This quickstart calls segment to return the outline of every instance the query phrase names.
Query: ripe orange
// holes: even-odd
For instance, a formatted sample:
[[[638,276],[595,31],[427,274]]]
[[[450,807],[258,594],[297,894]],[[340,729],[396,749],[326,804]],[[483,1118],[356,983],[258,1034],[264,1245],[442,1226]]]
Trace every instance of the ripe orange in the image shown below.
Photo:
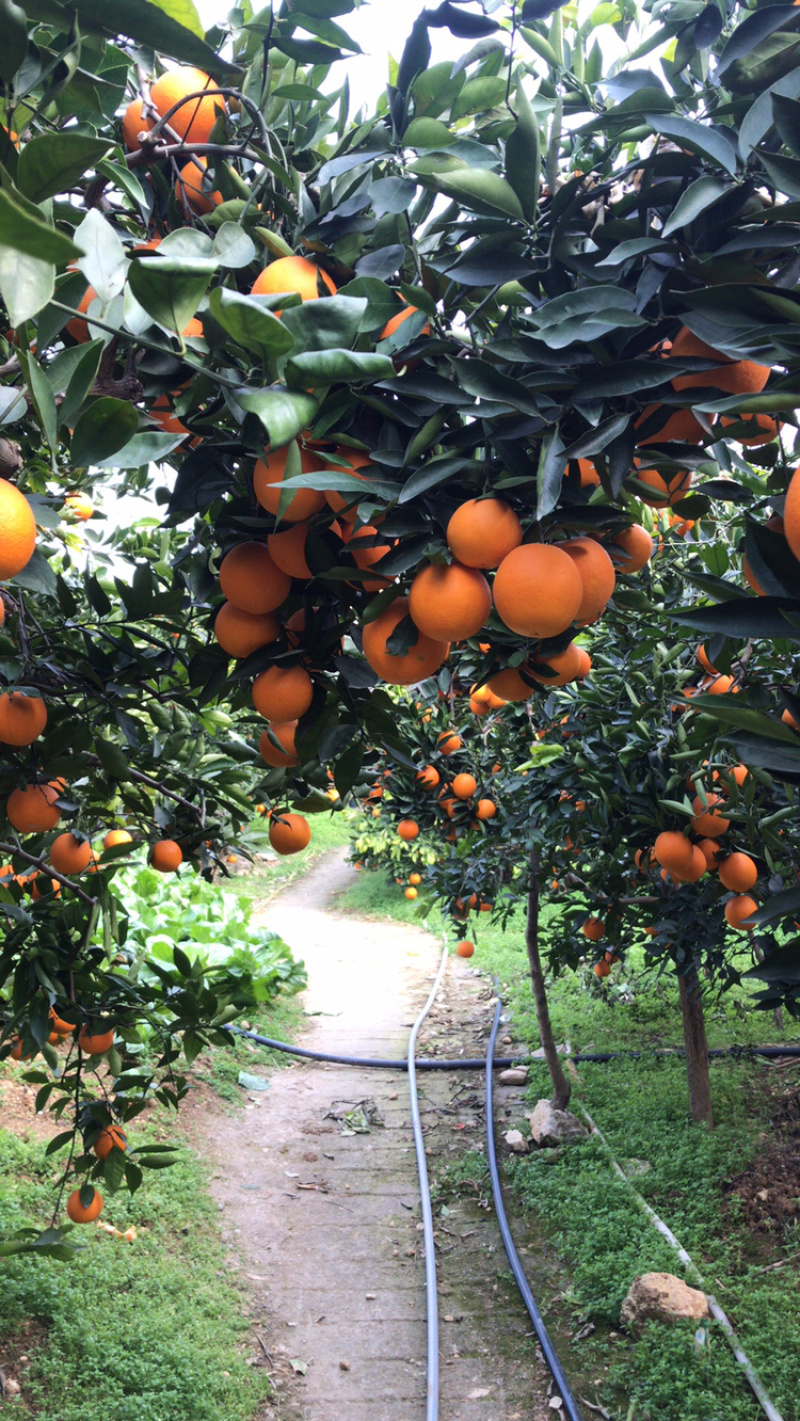
[[[432,789],[439,785],[440,781],[440,776],[438,771],[433,766],[429,765],[417,772],[415,778],[422,788]]]
[[[109,849],[124,844],[133,843],[132,835],[127,830],[121,829],[112,829],[106,834],[103,840],[103,849]]]
[[[459,957],[467,959],[471,958],[474,954],[475,950],[475,944],[466,940],[462,940],[457,943],[456,948],[456,952]]]
[[[43,784],[28,784],[11,792],[6,803],[6,816],[11,825],[21,833],[42,833],[57,827],[62,813],[55,802],[64,791],[63,781],[55,781]]]
[[[16,691],[0,694],[0,742],[16,747],[28,746],[42,734],[47,722],[47,708],[44,700]]]
[[[264,646],[276,640],[280,631],[280,625],[277,619],[271,612],[258,615],[244,611],[229,601],[223,603],[216,615],[213,630],[218,643],[230,657],[245,658]]]
[[[710,675],[714,676],[718,675],[716,668],[712,665],[710,661],[704,645],[700,644],[696,651],[696,656],[697,660],[703,669]]]
[[[794,471],[789,483],[784,506],[784,532],[790,548],[795,557],[800,559],[800,467]]]
[[[278,854],[286,856],[303,850],[308,844],[311,838],[311,828],[307,820],[301,815],[283,810],[273,810],[270,821],[269,840],[272,847]]]
[[[477,716],[481,717],[490,713],[492,709],[491,705],[487,701],[478,699],[476,696],[470,696],[469,701],[469,708],[471,712]]]
[[[476,568],[496,568],[508,554],[522,542],[522,528],[518,517],[509,504],[502,499],[492,498],[479,499],[473,498],[461,504],[449,520],[446,532],[447,542],[455,558],[466,566]]]
[[[448,566],[430,563],[418,572],[412,582],[409,594],[409,611],[415,623],[425,635],[447,641],[462,640],[472,636],[483,626],[491,612],[492,598],[488,582],[478,569],[454,562]]]
[[[602,940],[605,935],[605,922],[597,917],[591,916],[584,921],[581,929],[582,933],[589,941],[596,942]]]
[[[583,596],[583,582],[574,561],[557,546],[540,543],[523,545],[514,549],[503,559],[495,575],[493,590],[495,609],[505,625],[523,637],[557,637],[575,621]]]
[[[693,476],[691,470],[680,470],[667,478],[653,468],[637,469],[633,470],[638,481],[648,486],[653,492],[649,495],[637,489],[636,494],[644,504],[660,509],[667,508],[672,502],[678,502],[688,494]]]
[[[762,391],[770,376],[770,367],[757,364],[748,360],[737,360],[728,356],[708,345],[684,326],[680,330],[671,345],[670,358],[694,357],[716,362],[711,369],[673,377],[671,384],[676,391],[692,388],[710,387],[732,394],[756,394]]]
[[[743,920],[748,918],[758,910],[758,903],[748,894],[743,894],[729,900],[725,905],[724,910],[725,919],[732,927],[745,931],[751,931],[753,925],[744,924]]]
[[[437,738],[437,748],[441,754],[448,756],[459,751],[462,747],[462,740],[454,731],[443,731]]]
[[[307,523],[297,522],[290,527],[280,532],[269,534],[267,541],[267,548],[276,566],[290,577],[302,580],[310,580],[313,574],[305,558],[305,547],[309,529]]]
[[[558,686],[565,685],[586,673],[592,665],[587,653],[573,641],[563,651],[555,653],[545,652],[540,649],[537,653],[537,660],[547,665],[554,674],[548,675],[532,666],[530,670],[531,677],[547,686]],[[589,663],[584,670],[584,659]]]
[[[418,823],[412,819],[404,819],[398,822],[397,830],[397,834],[403,841],[408,842],[415,840],[418,836],[420,831]]]
[[[634,524],[612,538],[610,545],[615,566],[618,571],[627,575],[640,571],[650,560],[653,554],[654,546],[652,536],[640,525]]]
[[[735,893],[744,893],[756,884],[758,876],[757,864],[747,854],[737,851],[719,863],[719,878],[724,887]]]
[[[285,722],[270,722],[269,730],[279,741],[283,749],[278,749],[271,742],[267,731],[262,732],[259,742],[259,752],[263,760],[268,764],[276,768],[293,767],[299,763],[295,745],[295,734],[298,721],[292,720]]]
[[[97,1219],[102,1211],[103,1205],[103,1199],[98,1190],[92,1188],[92,1201],[87,1207],[83,1205],[80,1198],[81,1189],[77,1188],[69,1196],[66,1206],[66,1211],[69,1218],[73,1223],[89,1223]]]
[[[175,872],[183,861],[182,850],[177,842],[170,838],[164,838],[153,844],[149,858],[151,866],[159,872]]]
[[[770,443],[778,438],[781,430],[781,422],[766,414],[740,413],[732,417],[721,416],[720,423],[726,429],[731,426],[745,426],[750,432],[730,434],[734,441],[744,446],[755,447]]]
[[[406,652],[393,656],[387,644],[395,630],[408,614],[408,598],[398,597],[375,619],[363,627],[363,649],[366,660],[379,677],[391,684],[413,684],[429,677],[448,659],[450,647],[448,641],[432,639],[419,630],[416,641]]]
[[[413,886],[417,886],[421,884],[422,880],[421,874],[417,872],[414,872],[409,875],[409,883]]]
[[[389,552],[392,545],[385,542],[376,542],[379,530],[373,525],[365,524],[352,533],[348,524],[345,528],[345,540],[358,568],[363,571],[367,571],[380,561]],[[378,591],[389,584],[389,579],[379,576],[373,579],[362,581],[360,585],[367,591]]]
[[[663,831],[656,838],[653,850],[655,858],[659,865],[670,873],[681,875],[692,871],[693,864],[693,846],[690,841],[677,831]]]
[[[283,603],[291,589],[291,578],[277,567],[264,544],[248,540],[235,546],[223,558],[219,571],[220,586],[226,598],[240,610],[258,616],[271,612]]]
[[[121,1126],[112,1124],[102,1129],[93,1146],[94,1153],[101,1160],[105,1160],[114,1147],[123,1151],[127,1151],[127,1134]]]
[[[705,858],[708,870],[713,870],[717,868],[719,863],[720,846],[714,838],[704,838],[699,840],[697,846],[703,854]]]
[[[493,800],[486,798],[479,799],[475,809],[475,815],[478,820],[484,820],[492,818],[496,815],[497,809],[496,805]]]
[[[269,667],[257,676],[253,684],[252,699],[256,710],[268,721],[286,722],[299,720],[311,706],[314,690],[313,683],[307,671],[300,665],[285,667],[276,664]]]
[[[413,886],[409,886],[404,891],[404,896],[411,901],[415,900],[418,896],[418,892],[417,888]]]
[[[509,667],[492,676],[486,684],[486,688],[494,701],[502,703],[525,700],[534,694],[534,686],[525,681],[517,668]],[[490,701],[487,708],[500,708]],[[526,664],[525,669],[529,670]]]
[[[704,837],[711,838],[717,838],[726,832],[731,822],[719,813],[714,813],[714,807],[723,802],[723,796],[711,793],[705,796],[707,804],[699,794],[692,801],[694,816],[691,822],[694,832]]]
[[[403,308],[387,322],[381,333],[380,340],[388,339],[397,330],[400,325],[412,315],[416,313],[419,309],[412,305],[405,303]],[[421,328],[420,335],[430,335],[430,324],[426,321]]]
[[[461,773],[456,775],[453,780],[452,785],[453,794],[460,800],[465,800],[471,798],[474,794],[477,788],[477,782],[474,776],[468,773]]]
[[[6,479],[0,478],[0,582],[14,577],[27,565],[33,554],[36,537],[36,524],[32,508],[24,494]]]
[[[64,508],[80,521],[85,521],[91,518],[95,510],[91,499],[86,492],[76,492],[66,495],[64,502]]]
[[[580,575],[583,586],[583,595],[576,617],[577,624],[584,626],[595,622],[602,614],[614,591],[616,580],[613,562],[605,548],[591,537],[580,537],[558,544],[562,551],[572,558]]]
[[[609,962],[605,960],[601,960],[593,965],[592,970],[595,976],[599,979],[607,978],[611,972],[611,966]]]
[[[182,208],[186,205],[194,213],[201,216],[206,215],[223,202],[223,194],[218,190],[212,190],[204,181],[208,166],[207,159],[200,155],[193,155],[180,169],[174,185],[174,195],[176,203]]]
[[[68,831],[59,835],[50,846],[49,859],[54,869],[63,875],[80,874],[89,864],[93,857],[90,841],[78,839],[72,832]]]
[[[154,120],[149,117],[145,118],[143,112],[143,98],[136,98],[127,107],[121,121],[123,139],[127,152],[134,152],[139,151],[143,145],[139,141],[138,135],[143,131],[149,131],[154,125]]]
[[[692,845],[692,859],[688,868],[680,872],[673,871],[672,876],[678,882],[694,883],[700,880],[708,870],[708,863],[704,851],[697,845]]]
[[[225,99],[220,95],[211,94],[195,99],[188,99],[188,95],[218,87],[204,71],[188,66],[180,66],[166,72],[152,86],[150,92],[150,102],[161,117],[165,116],[173,105],[186,99],[168,120],[168,126],[184,141],[202,144],[208,142],[210,134],[217,117],[217,109],[225,110]]]
[[[88,322],[79,316],[75,316],[66,323],[66,329],[76,342],[85,344],[89,339],[90,335]],[[91,305],[98,298],[98,294],[94,287],[89,286],[78,303],[77,312],[86,313]]]
[[[289,444],[273,450],[265,450],[264,455],[256,463],[254,471],[254,493],[260,505],[277,518],[282,493],[281,484],[286,475],[286,468],[293,445]],[[306,522],[326,505],[324,493],[315,489],[303,488],[295,491],[280,516],[283,522]],[[319,471],[326,471],[329,466],[317,458],[311,448],[301,446],[299,453],[299,472],[304,475]]]
[[[93,1032],[85,1025],[80,1028],[78,1039],[78,1045],[85,1054],[92,1055],[98,1055],[103,1054],[109,1050],[113,1044],[114,1034],[113,1028],[103,1032]]]
[[[655,443],[671,442],[690,443],[702,443],[707,437],[702,426],[689,409],[672,409],[666,405],[652,404],[647,406],[636,422],[637,429],[649,421],[659,410],[661,414],[661,422],[654,432],[637,441],[640,447]]]
[[[274,259],[258,276],[251,290],[252,295],[262,295],[294,292],[300,296],[303,302],[317,298],[323,294],[335,294],[336,287],[329,275],[315,263],[302,256],[295,255]],[[320,291],[321,286],[327,287],[327,293]]]

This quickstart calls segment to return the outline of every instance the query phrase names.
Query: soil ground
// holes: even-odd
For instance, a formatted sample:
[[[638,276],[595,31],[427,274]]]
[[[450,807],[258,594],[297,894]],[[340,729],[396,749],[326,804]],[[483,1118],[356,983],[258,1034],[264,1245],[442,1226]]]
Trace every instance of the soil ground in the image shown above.
[[[248,1290],[253,1326],[253,1364],[268,1367],[276,1395],[262,1412],[265,1421],[418,1421],[425,1411],[425,1293],[418,1183],[405,1072],[306,1062],[272,1073],[269,1090],[245,1098],[244,1110],[193,1112],[192,1131],[214,1168],[212,1186],[231,1251]],[[440,943],[421,930],[339,914],[334,902],[350,871],[337,851],[263,911],[263,918],[307,962],[309,1026],[300,1043],[318,1051],[393,1059],[404,1058],[410,1027],[426,999],[440,959]],[[496,1222],[478,1177],[437,1193],[434,1213],[439,1291],[441,1421],[541,1421],[552,1415],[547,1375],[531,1336],[530,1323],[510,1277]],[[435,1181],[459,1182],[454,1163],[483,1146],[483,1073],[426,1072],[419,1075],[422,1118],[430,1173]],[[451,958],[439,996],[420,1036],[420,1051],[448,1057],[483,1055],[494,1004],[487,983],[465,961]],[[535,1292],[542,1281],[551,1293],[557,1264],[545,1248],[529,1244],[523,1230],[516,1237]],[[501,1087],[496,1101],[499,1123],[521,1116],[520,1093]],[[470,1154],[474,1171],[480,1176],[480,1156]]]

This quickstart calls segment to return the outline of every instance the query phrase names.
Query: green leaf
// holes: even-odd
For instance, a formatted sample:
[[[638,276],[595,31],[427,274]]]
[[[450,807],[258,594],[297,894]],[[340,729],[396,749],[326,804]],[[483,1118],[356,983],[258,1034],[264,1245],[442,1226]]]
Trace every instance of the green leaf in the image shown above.
[[[11,251],[21,253],[44,262],[60,264],[74,260],[81,256],[81,249],[65,235],[20,205],[7,190],[0,189],[0,244]]]
[[[524,212],[519,198],[510,183],[498,174],[486,169],[471,169],[466,168],[449,173],[427,176],[425,183],[461,202],[467,211],[494,214],[498,212],[518,220],[524,220]]]
[[[149,315],[166,330],[181,334],[194,315],[217,267],[217,262],[209,259],[193,258],[180,259],[152,257],[145,260],[140,258],[130,262],[129,284],[135,298]]]
[[[59,359],[68,358],[71,369],[59,412],[59,420],[62,425],[70,425],[92,387],[96,378],[103,349],[103,342],[94,340],[64,352]],[[52,366],[47,370],[52,383]]]
[[[758,157],[770,180],[778,192],[793,198],[800,198],[800,159],[769,153],[760,147],[757,151]]]
[[[738,704],[740,697],[705,694],[691,698],[692,707],[712,715],[722,723],[792,747],[800,752],[800,742],[795,732],[781,720],[772,718],[746,705]]]
[[[293,439],[311,424],[317,411],[319,402],[314,396],[279,385],[275,385],[256,390],[251,389],[236,391],[236,398],[244,410],[255,415],[260,421],[267,435],[267,441],[274,448],[282,447]]]
[[[736,144],[727,139],[720,131],[712,129],[707,125],[676,116],[659,114],[647,114],[645,120],[655,132],[704,157],[708,158],[734,177],[736,170]],[[735,138],[735,130],[729,129],[730,137]]]
[[[268,309],[259,297],[241,295],[237,292],[217,286],[210,294],[208,305],[211,313],[222,329],[247,350],[257,349],[265,356],[276,356],[284,354],[294,349],[295,341],[288,327]]]
[[[338,295],[304,303],[284,310],[281,319],[293,336],[298,349],[304,352],[323,351],[333,347],[351,347],[354,343],[367,307],[367,299]]]
[[[797,977],[800,964],[800,955],[797,942],[788,947],[780,948],[769,954],[765,961],[742,973],[743,978],[755,977],[768,981],[786,980],[787,968],[793,977]],[[800,909],[800,887],[794,887],[773,895],[748,920],[759,926],[789,914],[795,917]]]
[[[0,0],[0,32],[2,39],[0,46],[0,77],[7,87],[28,54],[28,38],[25,11],[12,0]]]
[[[181,444],[185,436],[180,434],[176,435],[154,431],[143,431],[136,434],[116,453],[106,458],[94,460],[96,467],[108,467],[118,469],[138,468],[153,462],[157,464]]]
[[[372,353],[352,352],[345,349],[332,348],[324,351],[309,352],[290,358],[285,369],[286,379],[304,388],[329,385],[338,382],[372,382],[391,378],[394,374],[394,365],[390,357]]]
[[[66,192],[72,187],[109,152],[111,145],[108,140],[92,138],[81,134],[62,130],[55,133],[42,134],[30,140],[21,150],[17,173],[17,184],[21,192],[33,202],[40,203],[50,197]]]
[[[215,235],[212,247],[212,257],[227,269],[236,269],[249,265],[255,258],[257,249],[251,237],[235,222],[227,221],[220,226]]]
[[[538,121],[525,92],[520,78],[517,84],[515,104],[517,117],[515,128],[506,142],[506,175],[520,202],[526,220],[532,222],[535,217],[539,194],[541,159],[539,126]]]
[[[71,451],[74,465],[86,467],[101,459],[107,459],[126,445],[139,428],[138,412],[130,402],[109,397],[99,397],[79,417],[72,436]]]
[[[70,9],[77,12],[79,19],[87,21],[112,35],[124,35],[180,62],[196,66],[213,74],[237,75],[241,72],[238,67],[223,59],[202,39],[202,28],[196,29],[186,0],[116,0],[112,8],[105,0],[70,0]],[[183,22],[183,15],[189,19],[189,26]]]
[[[33,555],[26,567],[13,579],[14,583],[25,590],[47,595],[57,596],[57,581],[56,576],[40,548],[35,548]]]
[[[149,0],[153,5],[173,20],[201,39],[204,37],[204,29],[196,8],[192,0]]]
[[[55,451],[57,443],[57,432],[58,420],[54,393],[45,373],[41,368],[33,355],[29,352],[21,352],[19,357],[37,417],[51,451]]]
[[[450,146],[456,140],[456,135],[449,130],[446,125],[437,119],[423,116],[413,118],[403,134],[403,146],[418,149],[439,149]]]
[[[115,230],[96,208],[91,208],[75,232],[75,240],[84,253],[78,263],[79,269],[102,301],[107,304],[124,290],[128,261],[124,246]]]
[[[123,781],[127,781],[129,774],[129,768],[127,760],[121,748],[115,743],[98,736],[95,740],[95,745],[98,757],[104,770],[113,778]]]
[[[772,597],[735,597],[719,605],[707,607],[696,607],[680,612],[666,612],[671,620],[707,633],[719,633],[727,636],[759,639],[770,638],[800,641],[800,628],[791,622],[790,617],[798,618],[798,602]]]

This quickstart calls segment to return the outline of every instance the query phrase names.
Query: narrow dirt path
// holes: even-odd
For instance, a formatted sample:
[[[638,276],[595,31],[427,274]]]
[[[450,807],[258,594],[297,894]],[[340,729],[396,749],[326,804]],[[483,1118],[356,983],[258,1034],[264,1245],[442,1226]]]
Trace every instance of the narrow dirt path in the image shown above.
[[[421,1421],[425,1414],[425,1294],[418,1183],[404,1072],[305,1062],[272,1074],[270,1091],[247,1098],[243,1113],[205,1115],[194,1125],[215,1168],[213,1189],[249,1295],[254,1326],[254,1361],[269,1365],[277,1390],[262,1414],[271,1421]],[[415,928],[343,915],[331,904],[350,872],[338,851],[266,908],[262,918],[304,958],[310,975],[305,1009],[313,1015],[301,1044],[323,1051],[384,1058],[405,1057],[410,1026],[428,995],[441,955],[438,940]],[[441,1421],[542,1421],[549,1415],[546,1378],[532,1343],[527,1315],[504,1275],[507,1265],[494,1216],[484,1200],[482,1184],[468,1182],[437,1200],[436,1223],[440,1302]],[[431,1171],[435,1177],[483,1140],[481,1075],[442,1073],[421,1076],[421,1106]],[[424,1035],[430,1051],[441,1054],[480,1054],[491,1014],[486,987],[459,958],[449,962],[444,990]]]

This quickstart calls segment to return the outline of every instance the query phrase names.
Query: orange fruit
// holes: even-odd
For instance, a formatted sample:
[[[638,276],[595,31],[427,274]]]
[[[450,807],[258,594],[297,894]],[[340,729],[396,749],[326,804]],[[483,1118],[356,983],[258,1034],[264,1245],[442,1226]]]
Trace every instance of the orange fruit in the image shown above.
[[[243,659],[262,647],[276,640],[280,631],[280,625],[273,613],[255,614],[244,611],[229,601],[222,604],[215,618],[213,630],[218,643],[229,656]]]
[[[380,561],[390,550],[392,545],[385,542],[379,543],[375,541],[378,536],[378,529],[373,525],[366,524],[351,533],[349,525],[345,525],[345,540],[357,566],[362,571],[367,571]],[[360,585],[367,591],[378,591],[389,584],[389,579],[380,576],[373,579],[362,581]]]
[[[170,838],[164,838],[154,843],[150,852],[149,861],[152,867],[160,872],[175,872],[183,861],[183,853],[178,843]]]
[[[474,794],[477,788],[477,782],[474,776],[468,773],[461,772],[454,777],[452,784],[452,789],[453,793],[458,799],[465,800],[471,798]]]
[[[109,1050],[113,1044],[114,1034],[113,1028],[103,1032],[93,1032],[85,1025],[80,1028],[78,1039],[78,1045],[85,1054],[92,1055],[98,1055],[103,1054]]]
[[[283,810],[273,810],[270,821],[269,840],[272,847],[278,854],[286,856],[299,852],[307,846],[311,838],[311,828],[307,820],[301,815]]]
[[[462,940],[457,943],[456,948],[456,952],[458,956],[464,959],[469,959],[474,955],[475,949],[474,943],[466,940]]]
[[[720,416],[720,425],[726,428],[744,426],[752,432],[732,432],[731,436],[735,442],[748,447],[756,447],[772,442],[778,438],[781,430],[781,422],[766,414],[740,413],[733,417]]]
[[[411,901],[415,900],[418,896],[418,892],[417,888],[413,886],[409,886],[404,891],[405,898]]]
[[[28,784],[11,792],[6,803],[6,816],[11,825],[21,833],[42,833],[57,827],[62,813],[55,802],[64,791],[63,781],[55,781],[43,784]]]
[[[417,886],[421,884],[422,880],[421,874],[417,872],[414,872],[409,875],[409,883],[413,886]]]
[[[281,484],[286,475],[286,467],[293,445],[289,444],[273,450],[265,450],[264,455],[255,464],[253,485],[256,498],[261,506],[277,518],[281,499]],[[325,506],[325,497],[323,492],[303,487],[294,492],[280,518],[283,522],[306,522]],[[299,453],[299,472],[303,474],[326,471],[328,466],[319,460],[312,449],[301,446]]]
[[[497,810],[495,802],[488,798],[479,799],[475,809],[475,815],[478,820],[484,820],[492,818],[496,815]]]
[[[472,713],[480,717],[489,714],[492,708],[488,702],[479,699],[474,696],[470,696],[469,701],[469,708]]]
[[[127,1136],[125,1130],[120,1125],[112,1124],[101,1130],[93,1146],[94,1154],[101,1160],[105,1160],[113,1148],[117,1148],[123,1151],[127,1151]]]
[[[710,661],[704,645],[702,644],[696,649],[696,656],[697,660],[703,669],[710,675],[715,676],[718,674],[715,668]]]
[[[77,1021],[72,1021],[59,1017],[53,1007],[49,1008],[49,1021],[51,1022],[53,1030],[59,1037],[64,1037],[72,1033],[77,1028]],[[77,1016],[77,1009],[74,1014]]]
[[[438,771],[433,766],[429,765],[417,772],[415,778],[422,788],[432,789],[439,785],[440,781],[440,776]]]
[[[312,703],[314,687],[308,672],[300,665],[285,667],[276,664],[269,667],[257,676],[252,687],[252,699],[256,710],[267,720],[281,722],[296,721],[304,715]]]
[[[702,688],[706,693],[716,695],[725,694],[735,689],[735,681],[734,677],[716,673],[713,680]]]
[[[689,409],[672,409],[666,405],[652,404],[646,407],[636,423],[637,428],[641,427],[655,415],[657,411],[661,411],[661,422],[654,432],[637,441],[641,447],[655,443],[671,442],[690,443],[702,443],[707,437],[702,426]]]
[[[293,767],[299,763],[299,758],[296,752],[295,743],[295,735],[297,724],[297,719],[285,722],[270,722],[269,730],[278,740],[283,749],[279,749],[271,742],[267,731],[262,732],[259,742],[259,752],[263,760],[268,764],[276,768]]]
[[[602,614],[614,591],[616,580],[613,562],[605,548],[590,537],[578,537],[559,544],[560,549],[573,560],[580,575],[583,586],[583,595],[576,617],[577,624],[584,626],[595,622]]]
[[[143,131],[149,131],[154,125],[154,121],[151,117],[145,118],[143,112],[143,101],[140,97],[133,100],[126,109],[122,117],[121,124],[124,144],[127,152],[135,152],[140,150],[143,145],[139,141],[138,135]]]
[[[706,794],[706,804],[702,797],[698,795],[692,801],[694,816],[691,822],[694,832],[706,838],[717,838],[726,832],[731,822],[723,816],[714,812],[714,807],[723,802],[723,796],[716,794]]]
[[[525,681],[517,668],[509,667],[493,675],[486,684],[486,688],[494,700],[502,703],[525,700],[532,696],[535,689],[533,685]],[[489,708],[500,708],[489,701]],[[525,669],[529,669],[526,664]]]
[[[641,501],[649,506],[661,509],[670,506],[671,502],[680,500],[688,494],[693,477],[691,470],[681,470],[665,479],[655,468],[638,469],[634,470],[637,480],[652,490],[650,496],[638,490],[634,491]]]
[[[601,960],[593,965],[592,970],[595,976],[599,979],[607,978],[611,973],[611,966],[609,962],[605,960]]]
[[[248,541],[236,545],[224,556],[219,569],[220,586],[225,597],[240,610],[258,616],[271,612],[285,601],[291,588],[291,578],[276,566],[266,546],[259,542]]]
[[[650,560],[653,554],[654,546],[652,536],[640,525],[634,524],[612,538],[610,544],[614,564],[618,572],[628,575],[640,571]]]
[[[50,863],[56,871],[66,876],[82,872],[93,859],[91,843],[85,839],[78,839],[72,832],[68,831],[57,836],[50,847],[49,854]]]
[[[693,846],[690,841],[677,831],[663,831],[656,838],[653,851],[656,860],[667,872],[679,875],[690,872],[693,867]]]
[[[583,583],[575,562],[559,546],[538,543],[522,545],[514,549],[502,560],[495,575],[493,590],[495,609],[506,626],[521,636],[543,638],[558,636],[575,621],[584,593]]]
[[[393,335],[400,325],[412,315],[416,313],[419,309],[412,305],[405,303],[403,308],[387,322],[381,333],[380,339],[383,340],[388,338]],[[426,321],[421,328],[420,335],[430,335],[430,324]]]
[[[47,722],[47,709],[44,700],[16,691],[0,694],[0,742],[15,747],[28,746],[42,734]]]
[[[200,155],[193,155],[181,168],[176,179],[173,190],[176,203],[181,208],[188,206],[191,211],[197,215],[206,215],[223,202],[223,194],[218,190],[211,190],[204,181],[208,166],[207,159]]]
[[[488,582],[479,569],[454,562],[449,565],[429,564],[421,569],[413,579],[409,593],[409,610],[414,623],[428,636],[447,641],[463,640],[472,636],[483,626],[491,612],[492,598]]]
[[[190,66],[180,66],[166,72],[152,85],[150,92],[150,102],[162,119],[176,103],[186,100],[169,118],[167,126],[184,141],[202,144],[209,142],[209,136],[217,118],[217,109],[225,110],[225,101],[222,96],[210,94],[189,100],[188,95],[218,87],[212,78],[201,70]]]
[[[290,577],[309,581],[313,575],[305,557],[305,546],[309,529],[307,524],[298,521],[286,530],[268,535],[267,548],[275,564]]]
[[[121,829],[113,829],[106,834],[103,840],[103,848],[106,849],[133,842],[131,834],[127,830]]]
[[[76,492],[66,495],[64,502],[64,508],[80,521],[85,521],[91,518],[95,510],[91,499],[86,492]]]
[[[725,919],[732,927],[745,931],[752,931],[752,925],[743,925],[743,921],[754,914],[758,908],[757,902],[748,894],[743,894],[729,900],[725,905],[724,910]]]
[[[293,292],[299,295],[303,302],[317,298],[325,293],[320,288],[327,287],[327,294],[335,294],[336,286],[327,273],[315,263],[302,256],[295,255],[274,259],[258,276],[251,290],[252,295],[263,295]]]
[[[36,523],[31,505],[19,489],[5,479],[0,478],[0,582],[12,578],[25,568],[33,554],[36,538]]]
[[[404,819],[398,822],[397,831],[398,836],[405,842],[410,842],[416,839],[420,832],[418,823],[412,819]]]
[[[88,1206],[82,1205],[80,1197],[81,1191],[78,1187],[69,1196],[66,1206],[66,1211],[69,1218],[73,1223],[89,1223],[97,1219],[102,1211],[103,1205],[103,1199],[98,1190],[92,1189],[92,1200]]]
[[[591,666],[591,662],[586,653],[573,641],[563,651],[555,653],[546,652],[540,649],[537,653],[537,659],[549,667],[554,674],[549,676],[531,666],[530,675],[546,686],[561,686],[577,679],[581,673],[585,674]],[[588,666],[583,671],[584,657],[589,662]]]
[[[182,435],[191,440],[194,445],[197,441],[188,428],[172,411],[172,405],[167,395],[161,395],[154,402],[148,411],[148,416],[165,432],[177,435]]]
[[[687,869],[679,873],[674,871],[672,875],[676,881],[693,883],[699,881],[708,870],[708,863],[704,851],[697,845],[692,845],[692,860]]]
[[[324,464],[324,468],[329,472],[343,472],[360,479],[365,479],[357,470],[371,463],[369,456],[356,449],[341,446],[334,451],[343,461]],[[354,523],[358,517],[357,504],[361,495],[354,492],[342,492],[334,490],[325,490],[324,497],[330,508],[347,523]],[[369,489],[369,483],[365,480],[365,495]]]
[[[441,754],[448,756],[456,752],[462,748],[462,740],[455,732],[449,731],[443,731],[437,738],[437,748]]]
[[[737,850],[719,863],[719,878],[724,887],[731,891],[739,894],[744,893],[756,884],[758,877],[758,867],[750,856]]]
[[[522,530],[519,518],[507,502],[498,498],[472,499],[460,504],[448,522],[446,533],[447,543],[455,558],[463,565],[475,568],[496,568],[509,553],[522,543]]]
[[[712,871],[718,867],[719,861],[720,846],[715,839],[709,838],[704,838],[698,841],[697,846],[703,854],[706,860],[707,868]]]
[[[380,678],[391,684],[413,684],[429,677],[448,659],[450,647],[448,641],[432,639],[419,630],[415,643],[405,652],[393,656],[387,645],[395,630],[408,614],[408,599],[401,597],[396,599],[375,619],[364,626],[362,637],[363,651],[367,662]]]
[[[761,393],[770,377],[770,367],[757,364],[748,360],[740,360],[727,356],[707,344],[684,326],[680,329],[671,346],[670,358],[696,357],[715,362],[714,366],[707,370],[673,377],[671,384],[676,391],[692,388],[710,387],[732,394]]]
[[[790,548],[796,559],[800,559],[800,467],[793,472],[789,483],[784,506],[784,532]]]
[[[583,934],[589,941],[596,942],[600,941],[605,935],[605,922],[597,917],[589,916],[582,925],[581,930]]]
[[[66,330],[77,343],[86,343],[90,339],[89,324],[78,315],[66,322]],[[86,313],[91,305],[98,298],[98,294],[94,287],[89,286],[78,303],[77,312]]]

